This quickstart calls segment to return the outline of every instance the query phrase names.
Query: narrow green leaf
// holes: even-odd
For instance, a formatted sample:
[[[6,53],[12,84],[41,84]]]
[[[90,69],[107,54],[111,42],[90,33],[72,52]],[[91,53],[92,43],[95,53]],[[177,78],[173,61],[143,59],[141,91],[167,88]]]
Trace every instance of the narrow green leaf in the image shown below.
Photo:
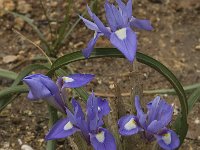
[[[85,60],[84,56],[83,56],[81,51],[76,51],[78,52],[72,52],[74,53],[67,54],[57,59],[52,65],[51,70],[47,73],[50,75],[52,75],[56,69],[61,68],[61,67],[70,63],[82,60]],[[99,48],[96,48],[92,53],[89,59],[97,58],[108,57],[124,58],[124,56],[117,50],[113,48],[107,48],[103,49]]]
[[[179,98],[179,99],[181,106],[181,113],[182,115],[180,121],[180,125],[178,126],[176,126],[176,131],[180,136],[181,143],[182,143],[186,135],[188,129],[187,118],[188,110],[188,106],[186,98],[185,93],[182,86],[173,73],[166,67],[162,64],[156,60],[146,55],[139,52],[137,52],[136,57],[137,61],[138,61],[151,67],[156,70],[166,78],[171,84],[175,90]],[[48,73],[48,75],[50,75],[54,73],[54,71],[63,66],[73,62],[83,60],[85,59],[80,51],[72,53],[63,56],[59,58],[52,64],[52,68],[51,69]],[[95,58],[110,57],[124,58],[124,57],[117,49],[113,48],[96,48],[92,53],[89,59]]]
[[[15,72],[3,69],[0,68],[0,77],[10,79],[15,80],[17,76],[17,72],[16,74]]]
[[[85,88],[80,87],[82,88],[75,88],[74,91],[85,101],[83,102],[87,102],[87,100],[89,96],[89,94],[83,89]]]
[[[15,86],[4,89],[0,91],[0,112],[14,99],[11,99],[14,94],[19,94],[28,92],[28,88],[26,86],[22,85],[17,85],[19,86]]]
[[[48,63],[48,59],[46,57],[39,55],[37,55],[29,60],[34,61],[47,61]],[[55,58],[51,57],[48,58],[52,61],[55,61]]]
[[[188,99],[188,109],[190,113],[193,108],[196,102],[198,102],[199,99],[200,101],[200,88],[197,89],[192,93]]]
[[[24,93],[28,92],[28,90],[27,86],[23,85],[18,85],[16,86],[7,88],[0,91],[0,98],[4,96],[6,96],[12,94],[20,93]]]
[[[196,102],[198,102],[198,101],[200,98],[200,88],[197,89],[192,93],[188,99],[188,110],[190,113],[193,108]],[[174,123],[174,128],[179,129],[183,128],[182,127],[181,122],[182,124],[182,119],[181,121],[182,117],[182,114],[180,114],[177,118],[175,122]],[[187,132],[183,130],[183,133],[186,134],[187,134]]]
[[[56,122],[58,119],[58,114],[56,109],[48,104],[49,119],[49,129],[52,128],[52,127]],[[56,150],[56,142],[57,144],[56,140],[49,140],[48,142],[47,140],[46,150]]]
[[[171,94],[172,95],[177,94],[175,90],[173,89],[160,89],[158,90],[147,90],[142,92],[145,94]],[[200,83],[196,83],[198,84],[186,85],[188,86],[183,86],[183,88],[185,92],[186,93],[190,93],[197,89],[198,88],[200,88]]]
[[[23,69],[24,73],[21,72],[20,74],[21,74],[19,78],[18,75],[18,74],[14,72],[3,69],[0,68],[0,77],[6,78],[14,80],[18,77],[18,82],[17,80],[14,82],[19,83],[23,78],[24,77],[32,71],[25,71],[26,70],[30,70],[28,69]],[[144,94],[172,94],[172,95],[176,94],[176,91],[173,89],[160,89],[158,90],[148,90],[144,91]],[[184,91],[187,93],[189,93],[193,91],[198,88],[200,88],[200,83],[196,83],[198,84],[186,85],[188,86],[183,86]],[[38,67],[38,64],[34,65],[32,65],[29,67],[33,69],[32,72],[35,69],[33,68],[40,69],[45,69],[45,67],[41,66],[40,68],[40,63]],[[32,60],[48,60],[45,57],[41,56],[37,56]],[[55,60],[55,58],[52,58],[52,60]],[[66,73],[65,75],[67,75]],[[14,85],[16,85],[15,83]],[[28,73],[25,73],[26,72]]]
[[[71,8],[72,0],[68,0],[68,5],[66,5],[65,11],[66,9],[64,21],[63,22],[60,26],[58,30],[58,35],[57,39],[53,42],[52,46],[54,50],[58,51],[58,50],[61,46],[66,33],[69,25],[69,16],[70,12],[69,14]]]

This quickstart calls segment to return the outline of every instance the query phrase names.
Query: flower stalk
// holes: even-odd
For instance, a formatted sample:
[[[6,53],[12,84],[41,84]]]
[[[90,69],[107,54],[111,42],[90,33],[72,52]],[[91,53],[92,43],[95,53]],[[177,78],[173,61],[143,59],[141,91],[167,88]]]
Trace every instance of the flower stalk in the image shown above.
[[[49,128],[51,128],[55,123],[58,119],[58,117],[57,110],[53,107],[48,104],[49,119]],[[47,141],[47,143],[46,150],[55,150],[56,148],[56,140],[50,140],[52,141]]]

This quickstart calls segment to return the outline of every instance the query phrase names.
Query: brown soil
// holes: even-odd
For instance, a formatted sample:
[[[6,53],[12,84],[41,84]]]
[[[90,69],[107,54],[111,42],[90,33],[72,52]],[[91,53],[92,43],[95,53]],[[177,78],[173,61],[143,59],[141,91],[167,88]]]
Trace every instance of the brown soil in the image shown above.
[[[138,36],[138,51],[142,52],[158,60],[168,67],[173,72],[183,85],[187,85],[200,82],[200,32],[199,28],[200,24],[200,0],[161,0],[163,3],[156,3],[146,0],[134,0],[134,16],[138,18],[145,18],[150,19],[155,30],[151,32],[137,30]],[[20,149],[19,139],[23,144],[27,144],[37,150],[45,149],[45,144],[44,137],[48,130],[48,115],[47,108],[44,102],[31,102],[26,99],[26,95],[21,95],[16,100],[0,113],[0,150],[15,150]],[[0,68],[7,69],[18,72],[28,64],[34,63],[28,60],[41,52],[29,43],[24,41],[12,31],[13,27],[18,28],[21,33],[25,35],[33,41],[37,43],[39,40],[36,34],[28,24],[21,25],[10,15],[6,14],[0,17]],[[76,62],[70,65],[74,72],[87,73],[92,73],[96,75],[96,79],[86,87],[90,91],[93,89],[96,93],[105,95],[114,94],[112,85],[116,79],[120,82],[120,86],[123,93],[128,92],[130,86],[128,73],[130,68],[127,61],[122,59],[105,58],[107,59],[87,60]],[[186,139],[181,149],[188,150],[200,150],[200,123],[199,121],[200,105],[198,102],[195,107],[188,117],[189,129]],[[84,48],[91,37],[93,33],[84,27],[83,23],[79,23],[68,39],[58,56]],[[144,90],[167,88],[171,88],[170,84],[161,76],[155,71],[144,65],[139,64],[139,68],[141,75]],[[36,22],[40,29],[44,32],[46,37],[50,40],[50,36],[48,26],[45,22],[45,18],[39,1],[30,0],[26,2],[32,8],[25,13]],[[44,3],[51,17],[62,19],[64,15],[64,0],[60,0],[57,4],[46,2]],[[85,8],[85,4],[76,1],[71,10],[70,24],[74,23],[78,17],[76,14],[82,12]],[[12,84],[12,80],[0,79],[0,90]],[[174,103],[179,106],[177,96],[163,95],[170,103]],[[109,41],[105,39],[100,39],[96,46],[99,47],[110,47]],[[2,60],[9,55],[17,56],[17,59],[8,63]],[[105,21],[103,9],[103,5],[99,4],[100,9],[97,14]],[[143,99],[151,100],[156,95],[144,95]],[[14,1],[15,7],[14,11],[18,12],[22,11],[18,7],[18,2]],[[59,141],[59,149],[64,149],[63,145],[64,141]]]

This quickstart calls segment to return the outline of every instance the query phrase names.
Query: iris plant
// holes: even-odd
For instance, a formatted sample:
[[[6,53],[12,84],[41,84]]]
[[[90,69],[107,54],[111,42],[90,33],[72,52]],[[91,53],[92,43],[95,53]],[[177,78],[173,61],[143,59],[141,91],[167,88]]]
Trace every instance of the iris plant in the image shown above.
[[[94,75],[90,74],[73,74],[68,76],[62,77],[61,77],[57,80],[57,84],[52,81],[49,77],[41,74],[34,74],[26,77],[22,80],[28,85],[29,88],[28,99],[33,100],[37,100],[42,99],[46,100],[49,104],[53,106],[60,111],[64,113],[65,113],[65,101],[66,95],[64,91],[64,88],[77,88],[82,86],[86,84],[91,81],[94,77]]]
[[[62,138],[65,138],[69,136],[78,131],[80,131],[83,137],[89,145],[91,144],[95,150],[116,150],[116,145],[115,140],[112,134],[106,129],[102,127],[103,123],[103,122],[102,118],[110,112],[110,108],[107,101],[100,98],[95,97],[93,93],[89,96],[89,97],[87,101],[86,114],[87,114],[86,118],[81,108],[79,103],[74,99],[72,99],[73,113],[68,109],[66,107],[66,111],[67,117],[58,121],[52,128],[46,136],[46,140],[50,140]]]
[[[127,4],[124,3],[120,0],[116,0],[117,4],[118,4],[118,8],[106,1],[104,6],[106,14],[106,18],[108,23],[108,26],[104,26],[104,25],[98,17],[93,13],[89,7],[87,7],[89,15],[93,21],[93,22],[90,21],[80,16],[80,17],[83,21],[87,27],[95,32],[94,36],[89,42],[87,46],[88,47],[83,50],[83,55],[87,58],[89,57],[92,51],[97,40],[100,36],[104,36],[109,39],[113,46],[123,53],[126,58],[132,63],[135,57],[137,46],[137,40],[136,33],[131,29],[136,27],[137,28],[147,30],[151,30],[153,29],[149,21],[148,20],[136,19],[136,18],[132,16],[132,0],[128,0]]]
[[[168,104],[164,100],[159,97],[157,97],[153,100],[147,104],[147,113],[145,114],[142,109],[139,101],[139,97],[137,95],[135,98],[135,105],[137,113],[137,115],[128,115],[123,117],[118,121],[119,129],[119,133],[122,135],[127,136],[135,134],[139,132],[143,132],[144,137],[149,141],[157,140],[157,142],[163,149],[170,150],[176,149],[179,146],[180,142],[178,137],[175,132],[171,130],[166,128],[166,127],[170,122],[172,120],[173,110],[172,106]]]

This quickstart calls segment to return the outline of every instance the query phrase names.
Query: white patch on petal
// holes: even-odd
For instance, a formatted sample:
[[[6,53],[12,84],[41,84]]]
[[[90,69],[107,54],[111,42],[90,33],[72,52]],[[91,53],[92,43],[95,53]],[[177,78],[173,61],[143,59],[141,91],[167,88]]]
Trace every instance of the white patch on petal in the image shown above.
[[[95,39],[97,35],[97,31],[95,31],[93,39],[94,38]]]
[[[162,140],[163,140],[165,144],[169,145],[171,142],[171,134],[169,133],[167,133],[162,136]]]
[[[65,129],[66,131],[72,129],[73,128],[73,124],[69,121],[64,127],[64,131]]]
[[[105,27],[107,28],[109,32],[111,32],[111,28],[109,27]]]
[[[96,139],[101,143],[103,143],[105,139],[105,133],[103,131],[95,135]]]
[[[132,118],[133,119],[129,119],[131,120],[125,124],[124,128],[127,130],[131,130],[137,127],[135,120]]]
[[[74,79],[67,77],[62,77],[63,81],[68,83],[69,82],[73,82],[74,80]]]
[[[101,109],[98,105],[98,111],[101,111]]]
[[[121,40],[127,39],[126,38],[127,34],[126,36],[126,28],[121,28],[123,29],[120,29],[116,31],[115,32],[116,36]]]

